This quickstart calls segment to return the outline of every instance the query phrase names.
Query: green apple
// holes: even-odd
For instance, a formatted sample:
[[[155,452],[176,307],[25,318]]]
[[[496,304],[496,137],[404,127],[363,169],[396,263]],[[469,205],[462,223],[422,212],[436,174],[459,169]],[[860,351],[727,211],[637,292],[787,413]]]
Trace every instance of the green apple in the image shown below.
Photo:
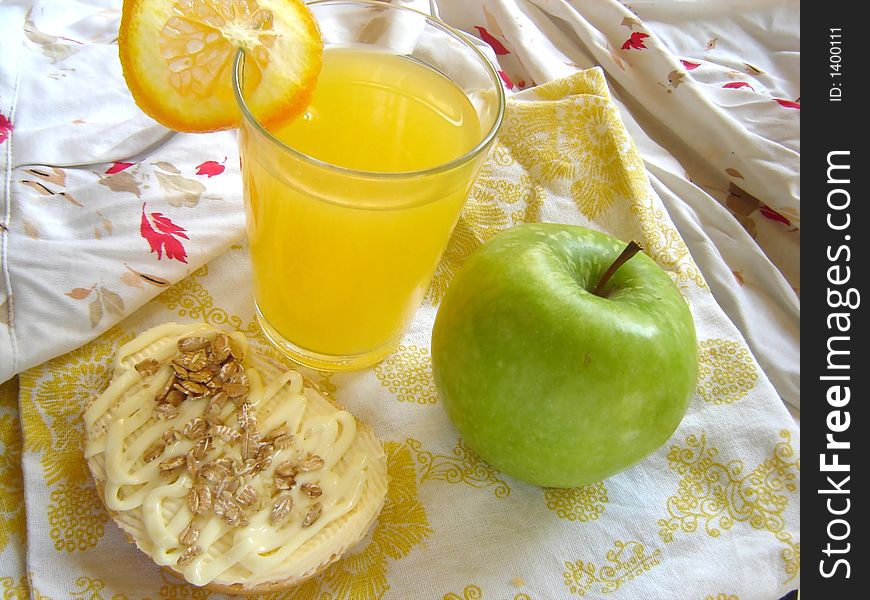
[[[494,467],[517,479],[543,487],[573,487],[600,481],[637,463],[665,443],[683,418],[696,385],[698,366],[694,321],[686,301],[669,276],[647,256],[639,252],[620,266],[617,261],[627,244],[608,235],[577,226],[542,223],[516,226],[499,234],[474,253],[455,277],[437,313],[432,336],[433,373],[438,393],[448,414],[468,446]],[[602,290],[592,293],[602,280],[607,280]]]

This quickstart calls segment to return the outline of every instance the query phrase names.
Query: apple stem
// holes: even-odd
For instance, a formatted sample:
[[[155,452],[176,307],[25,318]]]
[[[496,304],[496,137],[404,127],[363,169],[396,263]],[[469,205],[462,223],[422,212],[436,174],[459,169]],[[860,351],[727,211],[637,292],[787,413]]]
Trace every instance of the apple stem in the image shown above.
[[[639,244],[634,241],[630,241],[625,248],[600,278],[592,292],[594,294],[603,297],[603,290],[610,279],[619,268],[639,251],[641,250]]]

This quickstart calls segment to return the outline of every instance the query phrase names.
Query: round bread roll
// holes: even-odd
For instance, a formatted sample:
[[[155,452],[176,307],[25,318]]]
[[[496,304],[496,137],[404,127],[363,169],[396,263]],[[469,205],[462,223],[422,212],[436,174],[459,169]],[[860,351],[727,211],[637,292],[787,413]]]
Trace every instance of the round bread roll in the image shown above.
[[[105,392],[93,401],[84,414],[86,429],[85,458],[109,513],[137,547],[158,564],[174,571],[193,584],[230,594],[255,594],[286,589],[326,568],[367,533],[383,506],[388,485],[384,449],[374,434],[304,381],[301,375],[257,355],[246,356],[247,339],[238,332],[227,334],[209,325],[168,323],[148,330],[120,348],[115,359],[113,378]]]

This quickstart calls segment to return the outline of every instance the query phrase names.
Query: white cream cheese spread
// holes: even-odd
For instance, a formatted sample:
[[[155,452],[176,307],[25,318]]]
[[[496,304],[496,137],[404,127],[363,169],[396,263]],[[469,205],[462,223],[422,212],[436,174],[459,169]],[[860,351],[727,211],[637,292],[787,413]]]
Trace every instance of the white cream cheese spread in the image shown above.
[[[170,323],[150,329],[119,349],[110,385],[83,414],[88,433],[84,453],[106,505],[119,524],[157,564],[170,567],[195,585],[216,584],[246,589],[299,581],[337,559],[346,549],[364,535],[383,504],[387,482],[384,451],[374,435],[308,385],[297,371],[287,371],[264,359],[246,357],[247,339],[239,333],[226,334],[206,324],[183,325]]]

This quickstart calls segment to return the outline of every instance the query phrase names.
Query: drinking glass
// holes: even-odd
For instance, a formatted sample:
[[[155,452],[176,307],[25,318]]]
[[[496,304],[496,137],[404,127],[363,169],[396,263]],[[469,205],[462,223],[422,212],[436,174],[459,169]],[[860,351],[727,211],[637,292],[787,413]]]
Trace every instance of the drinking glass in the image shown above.
[[[421,12],[381,2],[326,0],[309,4],[324,39],[323,69],[309,109],[284,130],[267,129],[250,110],[244,95],[245,56],[239,52],[233,73],[235,94],[243,116],[239,136],[247,230],[257,317],[266,336],[291,359],[310,367],[332,371],[358,369],[378,362],[395,349],[421,301],[503,117],[505,101],[500,78],[491,64],[464,34]]]

